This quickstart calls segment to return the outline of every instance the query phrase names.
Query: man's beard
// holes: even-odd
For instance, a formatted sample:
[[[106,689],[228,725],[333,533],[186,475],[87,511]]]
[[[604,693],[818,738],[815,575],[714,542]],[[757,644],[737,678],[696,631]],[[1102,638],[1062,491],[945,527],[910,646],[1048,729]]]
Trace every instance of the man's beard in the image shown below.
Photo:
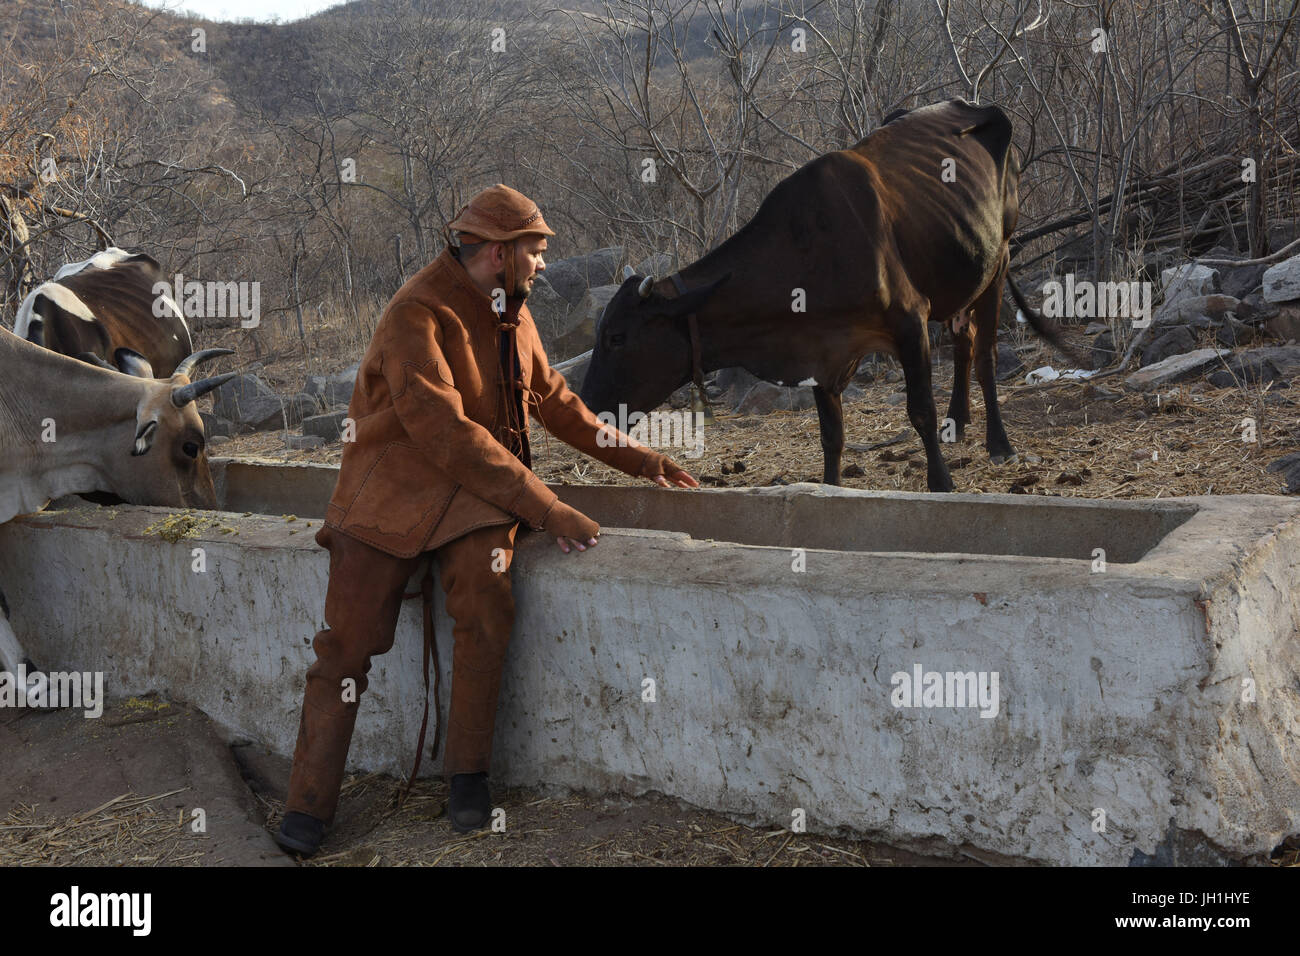
[[[527,280],[522,280],[517,283],[516,289],[513,294],[507,294],[513,298],[525,299],[528,297],[530,290],[527,284]],[[506,278],[503,270],[496,275],[499,288],[505,288]]]

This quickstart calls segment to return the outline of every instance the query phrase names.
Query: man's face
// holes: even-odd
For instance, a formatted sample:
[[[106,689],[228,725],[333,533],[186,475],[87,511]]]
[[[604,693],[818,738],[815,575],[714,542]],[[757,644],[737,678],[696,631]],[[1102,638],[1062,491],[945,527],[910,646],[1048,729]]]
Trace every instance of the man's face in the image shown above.
[[[516,288],[513,293],[513,297],[526,298],[533,288],[537,278],[545,269],[544,254],[547,248],[547,237],[538,235],[524,235],[515,242],[515,252]],[[503,288],[505,281],[504,268],[496,277]]]

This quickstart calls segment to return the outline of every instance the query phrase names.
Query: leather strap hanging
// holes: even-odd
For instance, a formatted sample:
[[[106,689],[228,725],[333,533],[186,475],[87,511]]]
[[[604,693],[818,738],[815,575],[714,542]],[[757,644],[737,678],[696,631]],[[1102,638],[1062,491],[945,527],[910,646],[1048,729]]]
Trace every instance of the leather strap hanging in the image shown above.
[[[687,321],[691,344],[691,355],[693,380],[701,400],[707,407],[711,404],[707,397],[703,382],[702,359],[702,349],[696,313],[692,312],[687,315]],[[679,296],[685,295],[688,291],[679,273],[673,272],[670,278]]]
[[[422,596],[423,630],[423,656],[424,708],[414,764],[407,783],[396,802],[401,806],[409,794],[421,765],[429,717],[429,665],[432,658],[435,673],[434,686],[434,700],[436,713],[434,738],[431,754],[432,760],[437,758],[441,738],[440,669],[433,618],[434,557],[430,553],[420,591],[403,593],[403,600]]]

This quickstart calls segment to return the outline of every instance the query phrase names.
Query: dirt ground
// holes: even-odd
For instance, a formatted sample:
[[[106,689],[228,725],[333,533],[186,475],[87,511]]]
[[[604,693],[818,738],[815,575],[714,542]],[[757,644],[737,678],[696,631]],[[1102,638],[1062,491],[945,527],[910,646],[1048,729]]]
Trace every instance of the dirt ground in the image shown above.
[[[151,696],[109,701],[102,718],[86,720],[78,711],[0,711],[0,751],[7,756],[0,780],[0,865],[255,866],[294,865],[270,839],[282,816],[290,762],[245,742],[228,746],[204,714],[175,702]],[[335,824],[310,866],[446,866],[485,865],[558,866],[682,865],[811,866],[975,865],[1000,861],[974,850],[957,850],[951,858],[924,856],[865,841],[746,826],[661,795],[632,798],[574,794],[552,795],[526,789],[492,788],[493,805],[505,811],[505,831],[457,835],[445,818],[447,786],[437,778],[419,779],[401,807],[395,804],[405,782],[375,773],[346,778]],[[196,811],[203,811],[203,831],[195,832]]]
[[[1300,448],[1300,393],[1293,397],[1289,389],[1215,388],[1199,380],[1152,393],[1125,391],[1121,377],[1027,385],[1020,376],[998,385],[1000,409],[1018,460],[994,466],[984,448],[984,404],[978,386],[971,388],[971,424],[960,441],[942,447],[957,492],[1042,494],[1091,498],[1165,497],[1208,494],[1285,493],[1285,480],[1264,469],[1273,460]],[[745,417],[718,410],[715,424],[704,427],[704,456],[691,460],[680,449],[662,448],[708,487],[740,487],[822,480],[822,457],[815,409]],[[883,358],[878,380],[863,386],[863,396],[844,402],[846,447],[843,463],[845,488],[926,492],[924,452],[902,404],[901,372],[893,360]],[[533,468],[543,480],[576,484],[632,484],[638,482],[551,438],[533,422]],[[336,442],[314,450],[287,450],[280,431],[239,436],[214,448],[213,454],[338,463],[343,446]],[[291,392],[301,387],[307,370],[302,361],[284,360],[260,371],[273,387]],[[945,347],[934,366],[936,404],[941,418],[946,414],[952,381],[952,363]],[[313,371],[335,371],[356,360],[353,352],[345,358],[314,361]],[[1026,369],[1060,362],[1042,348],[1028,357]],[[1256,442],[1243,442],[1243,419],[1253,419]],[[1082,345],[1087,341],[1076,331],[1070,336]]]

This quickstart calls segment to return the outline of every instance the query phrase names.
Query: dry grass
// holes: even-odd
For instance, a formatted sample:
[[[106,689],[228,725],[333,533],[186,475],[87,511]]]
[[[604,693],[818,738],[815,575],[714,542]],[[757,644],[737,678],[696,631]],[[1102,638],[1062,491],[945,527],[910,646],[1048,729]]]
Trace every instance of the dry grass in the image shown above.
[[[95,808],[68,818],[37,814],[36,807],[25,805],[14,807],[0,825],[0,866],[174,866],[197,865],[206,852],[194,850],[195,840],[205,838],[191,832],[183,810],[178,808],[176,816],[156,805],[159,801],[189,789],[181,788],[149,796],[125,793]]]
[[[494,806],[504,809],[505,830],[484,829],[470,834],[456,834],[444,817],[448,787],[439,780],[419,780],[402,807],[393,805],[404,783],[376,774],[351,777],[344,784],[337,825],[328,836],[322,854],[303,862],[310,866],[627,866],[889,866],[927,861],[913,854],[864,841],[742,825],[662,796],[628,799],[577,795],[555,798],[524,789],[493,790]],[[268,827],[276,828],[283,805],[263,800],[271,814]],[[954,862],[983,861],[983,857],[968,854]]]

